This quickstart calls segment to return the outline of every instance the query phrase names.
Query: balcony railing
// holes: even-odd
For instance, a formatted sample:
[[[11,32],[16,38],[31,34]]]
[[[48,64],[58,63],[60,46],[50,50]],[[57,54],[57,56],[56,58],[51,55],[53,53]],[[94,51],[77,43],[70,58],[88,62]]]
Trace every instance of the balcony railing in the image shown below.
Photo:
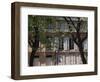
[[[35,55],[34,60],[36,61],[33,62],[34,66],[40,66],[44,65],[48,66],[53,65],[69,65],[78,64],[82,64],[81,55],[80,57],[80,52],[37,52]],[[40,59],[40,54],[42,58],[43,57],[44,59],[42,59],[46,61],[45,62],[43,65]],[[87,52],[84,52],[85,57],[87,60]],[[42,56],[46,56],[44,57]],[[35,57],[36,57],[36,58],[35,59]]]

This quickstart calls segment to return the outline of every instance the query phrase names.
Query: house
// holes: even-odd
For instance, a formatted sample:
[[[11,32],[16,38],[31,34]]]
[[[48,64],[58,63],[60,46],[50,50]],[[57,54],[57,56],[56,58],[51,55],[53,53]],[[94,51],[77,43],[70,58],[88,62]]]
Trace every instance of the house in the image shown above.
[[[69,29],[69,27],[65,20],[61,17],[55,17],[56,21],[54,24],[49,24],[47,28],[46,27],[45,31],[46,29],[45,34],[48,44],[46,45],[47,44],[42,44],[40,40],[39,45],[39,47],[34,57],[34,60],[33,65],[36,66],[41,66],[56,65],[65,65],[78,64],[82,64],[82,63],[79,50],[77,46],[71,37],[71,33],[74,33],[72,34],[76,35],[76,33],[74,29],[71,29],[74,31],[70,32]],[[88,48],[87,39],[86,39],[83,44],[84,50],[84,52],[86,55],[85,57],[87,57],[87,51]],[[80,33],[81,36],[85,36],[87,32],[87,30],[83,29],[82,28],[83,32]],[[29,56],[32,51],[31,47],[29,46],[28,48],[29,54]],[[83,23],[84,23],[83,25],[87,23],[87,20],[84,19]],[[77,22],[77,19],[76,21],[74,17],[73,20],[75,22]],[[41,38],[41,35],[40,36]]]

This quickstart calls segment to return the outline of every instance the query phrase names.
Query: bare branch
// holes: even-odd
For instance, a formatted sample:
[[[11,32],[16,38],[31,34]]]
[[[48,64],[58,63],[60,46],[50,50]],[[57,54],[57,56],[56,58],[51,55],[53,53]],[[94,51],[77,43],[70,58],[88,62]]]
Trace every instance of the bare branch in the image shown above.
[[[34,43],[34,41],[32,39],[28,41],[29,45],[32,47]]]
[[[66,17],[63,17],[67,23],[68,25],[69,23],[69,22]]]
[[[78,37],[73,36],[75,35],[71,33],[72,38],[74,42],[78,45],[77,38]]]
[[[71,18],[72,17],[68,17],[72,24],[75,29],[77,30],[77,28]]]
[[[80,31],[80,27],[81,23],[80,22],[80,18],[78,17],[77,29],[77,31]]]
[[[78,19],[77,30],[80,31],[81,23],[82,25],[83,20],[81,20],[78,16]]]
[[[71,33],[72,38],[74,42],[78,45],[78,42],[75,40],[78,39],[74,36],[75,35]],[[65,17],[63,17],[67,23],[68,24],[70,24],[68,19]],[[70,21],[72,21],[71,19]],[[69,27],[70,29],[70,26]]]
[[[30,40],[28,42],[31,47],[32,47],[32,44]]]

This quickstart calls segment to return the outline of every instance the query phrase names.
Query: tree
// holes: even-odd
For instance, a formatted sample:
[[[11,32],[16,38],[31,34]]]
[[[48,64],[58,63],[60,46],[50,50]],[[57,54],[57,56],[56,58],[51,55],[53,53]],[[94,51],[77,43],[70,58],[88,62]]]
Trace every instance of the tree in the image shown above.
[[[31,56],[30,54],[29,60],[30,58],[29,65],[29,66],[33,66],[34,58],[35,55],[37,50],[42,48],[40,47],[39,46],[39,42],[42,42],[40,43],[46,45],[44,46],[49,46],[50,42],[49,44],[49,39],[47,39],[46,32],[47,26],[52,23],[54,23],[55,19],[54,21],[54,18],[47,16],[37,16],[29,15],[28,18],[28,32],[29,30],[28,39],[28,43],[32,49]]]
[[[87,32],[84,31],[87,30],[87,23],[86,18],[78,17],[63,17],[69,26],[69,30],[72,38],[73,40],[76,44],[78,46],[81,57],[81,59],[83,63],[83,64],[87,64],[87,62],[86,58],[84,54],[83,45],[84,41],[86,40],[88,36],[87,37]],[[83,36],[82,33],[85,33]],[[74,20],[74,21],[73,22],[73,20]],[[85,21],[86,21],[86,22],[85,23]]]

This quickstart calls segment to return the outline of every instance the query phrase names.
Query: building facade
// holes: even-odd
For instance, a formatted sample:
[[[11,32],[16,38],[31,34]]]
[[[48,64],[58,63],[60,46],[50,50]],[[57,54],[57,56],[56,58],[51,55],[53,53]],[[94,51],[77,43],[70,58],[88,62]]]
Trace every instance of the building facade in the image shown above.
[[[68,24],[61,18],[56,18],[56,23],[54,24],[49,24],[47,28],[46,29],[45,35],[48,42],[47,46],[46,44],[42,44],[40,40],[39,45],[39,47],[34,57],[34,60],[33,65],[36,66],[43,66],[58,65],[65,65],[82,64],[82,63],[79,50],[78,47],[73,40],[71,36],[71,33],[76,34],[76,32],[74,30],[70,33]],[[85,58],[86,57],[87,59],[87,52],[88,46],[87,41],[88,43],[87,39],[86,39],[83,44],[84,50],[84,54],[86,54]],[[29,45],[28,48],[29,57],[32,51],[32,49]],[[87,33],[87,32],[85,31],[80,34],[83,36]],[[76,22],[78,21],[74,20],[72,21]],[[86,22],[85,20],[84,22]],[[41,38],[41,35],[40,36]]]

